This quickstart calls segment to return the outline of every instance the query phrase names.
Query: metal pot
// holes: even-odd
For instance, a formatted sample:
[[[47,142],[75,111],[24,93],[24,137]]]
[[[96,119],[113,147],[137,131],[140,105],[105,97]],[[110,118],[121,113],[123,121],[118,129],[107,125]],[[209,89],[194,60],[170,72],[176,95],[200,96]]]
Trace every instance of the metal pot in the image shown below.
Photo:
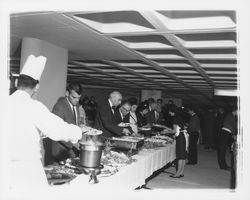
[[[100,165],[101,157],[102,155],[103,145],[97,145],[81,144],[80,142],[80,165],[84,167],[93,168],[98,168]]]

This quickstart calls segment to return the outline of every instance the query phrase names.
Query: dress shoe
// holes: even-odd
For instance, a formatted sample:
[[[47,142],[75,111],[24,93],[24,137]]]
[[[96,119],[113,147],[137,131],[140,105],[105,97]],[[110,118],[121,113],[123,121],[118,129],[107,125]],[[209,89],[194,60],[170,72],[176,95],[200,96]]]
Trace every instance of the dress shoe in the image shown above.
[[[181,178],[185,176],[182,174],[178,176],[172,175],[169,176],[172,178]]]
[[[137,188],[135,189],[138,190],[145,189],[149,190],[153,190],[152,189],[148,187],[144,184],[145,185],[140,186]]]

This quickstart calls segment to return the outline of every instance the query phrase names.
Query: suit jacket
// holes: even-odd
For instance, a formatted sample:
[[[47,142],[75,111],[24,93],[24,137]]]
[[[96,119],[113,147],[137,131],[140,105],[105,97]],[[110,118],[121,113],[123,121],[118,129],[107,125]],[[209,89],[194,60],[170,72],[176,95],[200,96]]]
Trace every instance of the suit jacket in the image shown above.
[[[114,111],[114,116],[117,123],[118,124],[122,122],[124,122],[124,118],[121,117],[121,112],[120,114],[119,108],[115,108]]]
[[[71,107],[66,97],[61,97],[63,98],[59,98],[57,102],[54,106],[52,110],[52,112],[61,118],[66,122],[70,124],[73,124],[78,125],[80,119],[79,106],[76,106],[77,113],[77,123],[74,119],[74,115]],[[53,141],[52,142],[52,155],[55,161],[59,161],[64,160],[71,157],[75,157],[75,154],[72,149],[73,148],[73,144],[71,142],[57,141],[59,142]]]
[[[141,127],[146,125],[147,123],[147,118],[140,113],[141,112],[136,112],[137,120],[138,127]]]
[[[72,124],[79,125],[80,116],[79,109],[79,105],[76,106],[77,113],[77,122],[75,122],[73,112],[71,107],[70,104],[66,98],[67,97],[62,97],[64,98],[59,98],[57,102],[54,106],[52,110],[52,112],[61,118],[66,122]]]
[[[200,128],[200,120],[198,116],[196,115],[198,114],[193,114],[195,115],[191,116],[187,129],[187,130],[189,134],[193,132],[199,132]]]
[[[118,112],[116,112],[116,117],[117,115],[116,121],[117,119],[118,124],[122,122],[126,123],[130,123],[130,113],[128,113],[127,116],[126,114],[124,118],[123,116],[123,120],[120,113],[118,109]],[[129,127],[125,127],[131,132],[129,133],[133,133],[134,132],[130,126]]]
[[[123,128],[119,127],[117,124],[117,120],[116,120],[109,103],[107,99],[102,105],[98,106],[97,112],[96,115],[95,122],[94,126],[95,128],[103,131],[103,136],[106,137],[115,137],[124,135],[122,132]]]
[[[155,113],[156,112],[152,110],[148,112],[145,117],[146,117],[147,121],[151,126],[153,123],[160,124],[162,123],[162,114],[163,113],[159,112],[159,116],[157,120],[155,114]]]
[[[130,113],[129,113],[123,118],[123,122],[126,123],[130,123]]]

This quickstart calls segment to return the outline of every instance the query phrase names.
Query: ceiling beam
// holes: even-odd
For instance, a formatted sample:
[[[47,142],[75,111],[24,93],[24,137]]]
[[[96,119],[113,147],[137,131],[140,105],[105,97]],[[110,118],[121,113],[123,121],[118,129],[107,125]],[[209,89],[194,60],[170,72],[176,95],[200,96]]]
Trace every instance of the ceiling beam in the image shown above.
[[[146,80],[152,83],[154,83],[164,88],[169,91],[172,91],[170,90],[172,89],[167,86],[159,82],[155,81],[155,80],[148,77],[143,74],[137,72],[132,69],[128,68],[130,67],[122,66],[118,63],[114,61],[102,60],[103,62],[114,66],[122,70],[130,73],[136,76]]]
[[[137,89],[142,89],[142,88],[146,89],[149,87],[145,87],[143,84],[137,83],[136,82],[127,80],[126,78],[120,77],[111,73],[106,72],[100,69],[98,69],[94,67],[87,66],[87,65],[81,62],[75,61],[71,61],[72,63],[77,64],[83,66],[83,67],[93,71],[95,71],[102,74],[106,75],[110,77],[117,78],[115,79],[121,80],[125,82],[127,82],[137,86],[138,87],[140,87]]]
[[[114,83],[107,82],[104,78],[96,77],[95,76],[93,80],[93,76],[83,73],[77,73],[75,74],[79,75],[79,78],[70,78],[67,80],[73,80],[79,82],[81,82],[81,79],[79,80],[80,77],[82,77],[82,76],[90,78],[92,80],[89,82],[95,82],[97,81],[96,85],[97,84],[102,85],[112,86],[110,87],[118,88],[129,89],[127,88],[131,86],[129,86],[118,83],[117,82],[114,86]],[[136,90],[138,89],[132,88],[128,88],[132,90]]]
[[[163,33],[165,34],[162,34],[175,48],[179,50],[182,55],[189,60],[189,61],[195,69],[214,89],[215,85],[206,72],[201,66],[199,62],[195,60],[190,52],[185,49],[183,45],[179,42],[173,34],[169,34]],[[155,11],[140,11],[140,14],[152,24],[156,29],[160,31],[163,30],[168,30],[166,26],[156,17]]]
[[[139,91],[133,88],[128,88],[127,86],[123,86],[116,84],[116,85],[108,83],[103,83],[103,81],[99,81],[95,80],[96,81],[91,81],[84,79],[86,80],[80,80],[75,78],[71,78],[67,80],[70,82],[71,81],[77,82],[81,84],[87,84],[95,86],[98,86],[96,87],[101,86],[101,87],[104,86],[111,88],[110,89],[114,88],[112,89],[121,89],[134,90],[139,92]]]
[[[132,36],[139,36],[154,35],[158,34],[162,35],[167,34],[187,34],[212,33],[219,33],[232,32],[236,32],[235,29],[229,28],[218,28],[216,29],[204,29],[196,30],[198,29],[192,30],[168,30],[170,29],[164,30],[146,31],[139,32],[141,31],[135,32],[126,32],[108,33],[104,33],[104,35],[112,37]]]

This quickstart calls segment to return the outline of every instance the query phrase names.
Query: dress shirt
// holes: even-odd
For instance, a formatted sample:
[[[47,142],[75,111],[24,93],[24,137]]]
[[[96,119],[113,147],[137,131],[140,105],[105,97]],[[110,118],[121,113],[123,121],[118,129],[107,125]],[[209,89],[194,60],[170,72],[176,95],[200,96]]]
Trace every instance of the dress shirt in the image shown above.
[[[133,124],[137,124],[137,117],[135,112],[130,112],[130,117],[129,122]]]
[[[159,112],[155,111],[154,110],[155,114],[155,121],[156,123],[159,119]]]
[[[108,99],[109,104],[111,108],[113,115],[114,113],[114,111],[112,101],[111,103],[110,99]]]
[[[76,121],[75,121],[77,125],[78,120],[77,109],[76,111],[76,106],[72,105],[72,103],[68,100],[70,99],[66,98],[71,108],[73,115],[74,116]]]
[[[121,111],[120,110],[119,108],[119,112],[121,116],[122,122],[124,119],[124,117]]]

